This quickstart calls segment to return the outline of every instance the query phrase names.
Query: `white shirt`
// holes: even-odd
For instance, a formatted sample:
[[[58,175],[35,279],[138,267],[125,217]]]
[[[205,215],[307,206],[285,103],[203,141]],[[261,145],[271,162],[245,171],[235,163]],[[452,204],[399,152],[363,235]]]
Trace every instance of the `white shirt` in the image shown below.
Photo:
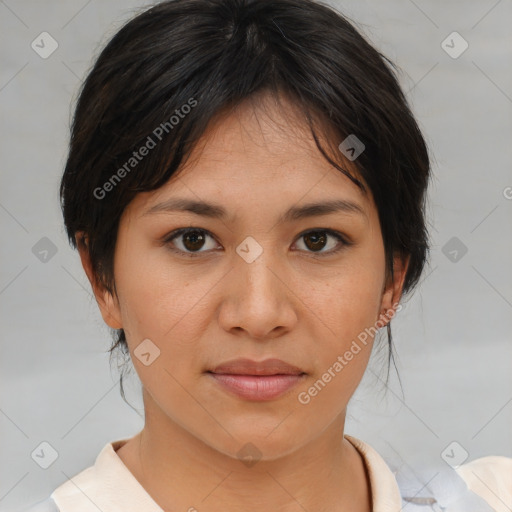
[[[386,462],[370,445],[349,435],[344,436],[362,455],[369,476],[372,498],[372,512],[512,512],[512,458],[497,456],[483,457],[454,469],[449,466],[438,468],[431,468],[427,471],[414,471],[405,467],[391,468]],[[95,463],[58,487],[49,498],[29,508],[25,512],[108,512],[163,512],[125,465],[116,452],[129,439],[123,439],[107,443],[96,458]]]

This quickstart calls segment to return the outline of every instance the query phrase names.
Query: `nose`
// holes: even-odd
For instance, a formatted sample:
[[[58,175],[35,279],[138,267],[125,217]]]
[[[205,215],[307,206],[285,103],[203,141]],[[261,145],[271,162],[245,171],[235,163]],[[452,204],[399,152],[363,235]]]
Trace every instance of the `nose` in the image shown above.
[[[290,287],[288,274],[278,262],[270,257],[270,251],[264,252],[260,256],[250,263],[237,255],[234,262],[235,268],[229,274],[229,282],[225,285],[219,317],[220,326],[228,332],[239,335],[243,333],[247,337],[259,340],[272,339],[292,330],[297,320],[296,307],[297,299]]]

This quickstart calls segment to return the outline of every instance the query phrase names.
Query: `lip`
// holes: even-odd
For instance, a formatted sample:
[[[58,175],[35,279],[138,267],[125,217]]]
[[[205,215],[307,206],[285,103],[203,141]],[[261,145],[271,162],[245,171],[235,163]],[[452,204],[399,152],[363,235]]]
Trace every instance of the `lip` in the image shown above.
[[[269,359],[259,362],[246,359],[237,359],[222,364],[207,373],[224,389],[241,398],[254,401],[266,401],[275,399],[283,395],[304,379],[307,374],[299,368],[278,359]]]
[[[275,399],[281,396],[297,385],[305,376],[305,374],[299,375],[295,374],[281,375],[244,375],[210,373],[208,374],[224,389],[241,398],[254,401],[266,401]]]
[[[267,359],[259,362],[248,359],[240,358],[238,359],[232,360],[217,366],[211,372],[215,374],[248,375],[258,376],[279,375],[300,375],[306,373],[296,366],[290,364],[275,358]]]

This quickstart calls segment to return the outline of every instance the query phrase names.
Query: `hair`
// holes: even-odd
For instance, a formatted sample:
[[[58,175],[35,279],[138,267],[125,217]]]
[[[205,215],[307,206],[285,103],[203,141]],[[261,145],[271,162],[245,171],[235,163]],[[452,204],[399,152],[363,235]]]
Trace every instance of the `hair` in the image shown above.
[[[377,207],[386,255],[386,274],[393,276],[393,255],[410,258],[402,290],[405,296],[419,281],[429,249],[425,215],[425,202],[430,170],[428,148],[397,80],[398,67],[369,43],[346,17],[325,4],[309,0],[170,0],[156,4],[126,22],[104,47],[81,87],[72,123],[69,153],[60,185],[61,206],[68,238],[75,250],[79,243],[88,251],[95,280],[111,294],[116,294],[113,266],[118,227],[122,213],[137,193],[158,189],[180,170],[197,142],[217,115],[261,94],[288,97],[302,114],[322,155],[366,194],[371,193]],[[357,170],[357,177],[342,167],[343,158],[337,146],[350,135],[355,135],[364,145],[364,151],[352,162]],[[124,331],[113,329],[114,341],[109,353],[118,348],[129,354]],[[388,322],[388,374],[393,351],[391,328]],[[133,153],[144,145],[149,148],[143,158],[136,158]],[[324,134],[332,150],[321,147],[318,133]],[[84,232],[86,238],[75,238],[78,232]],[[121,374],[121,393],[124,399],[123,378]]]

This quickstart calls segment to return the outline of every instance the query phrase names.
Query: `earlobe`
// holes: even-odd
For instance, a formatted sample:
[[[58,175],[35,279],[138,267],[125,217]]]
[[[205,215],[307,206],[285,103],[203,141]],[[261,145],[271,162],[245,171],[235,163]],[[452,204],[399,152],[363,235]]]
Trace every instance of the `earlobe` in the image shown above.
[[[113,295],[100,283],[93,271],[89,253],[87,236],[82,232],[77,232],[75,238],[82,265],[90,283],[96,300],[100,310],[103,319],[108,326],[114,329],[122,329],[121,315],[118,301],[114,299]]]
[[[103,318],[106,324],[110,327],[114,329],[122,329],[122,325],[120,311],[117,301],[114,298],[111,293],[106,290],[103,292],[103,296],[101,300],[97,297],[97,301]]]
[[[393,279],[390,274],[387,282],[384,287],[381,302],[380,314],[377,323],[379,327],[383,327],[389,323],[396,313],[399,307],[399,302],[402,295],[405,278],[409,264],[410,256],[395,255],[393,262]]]

